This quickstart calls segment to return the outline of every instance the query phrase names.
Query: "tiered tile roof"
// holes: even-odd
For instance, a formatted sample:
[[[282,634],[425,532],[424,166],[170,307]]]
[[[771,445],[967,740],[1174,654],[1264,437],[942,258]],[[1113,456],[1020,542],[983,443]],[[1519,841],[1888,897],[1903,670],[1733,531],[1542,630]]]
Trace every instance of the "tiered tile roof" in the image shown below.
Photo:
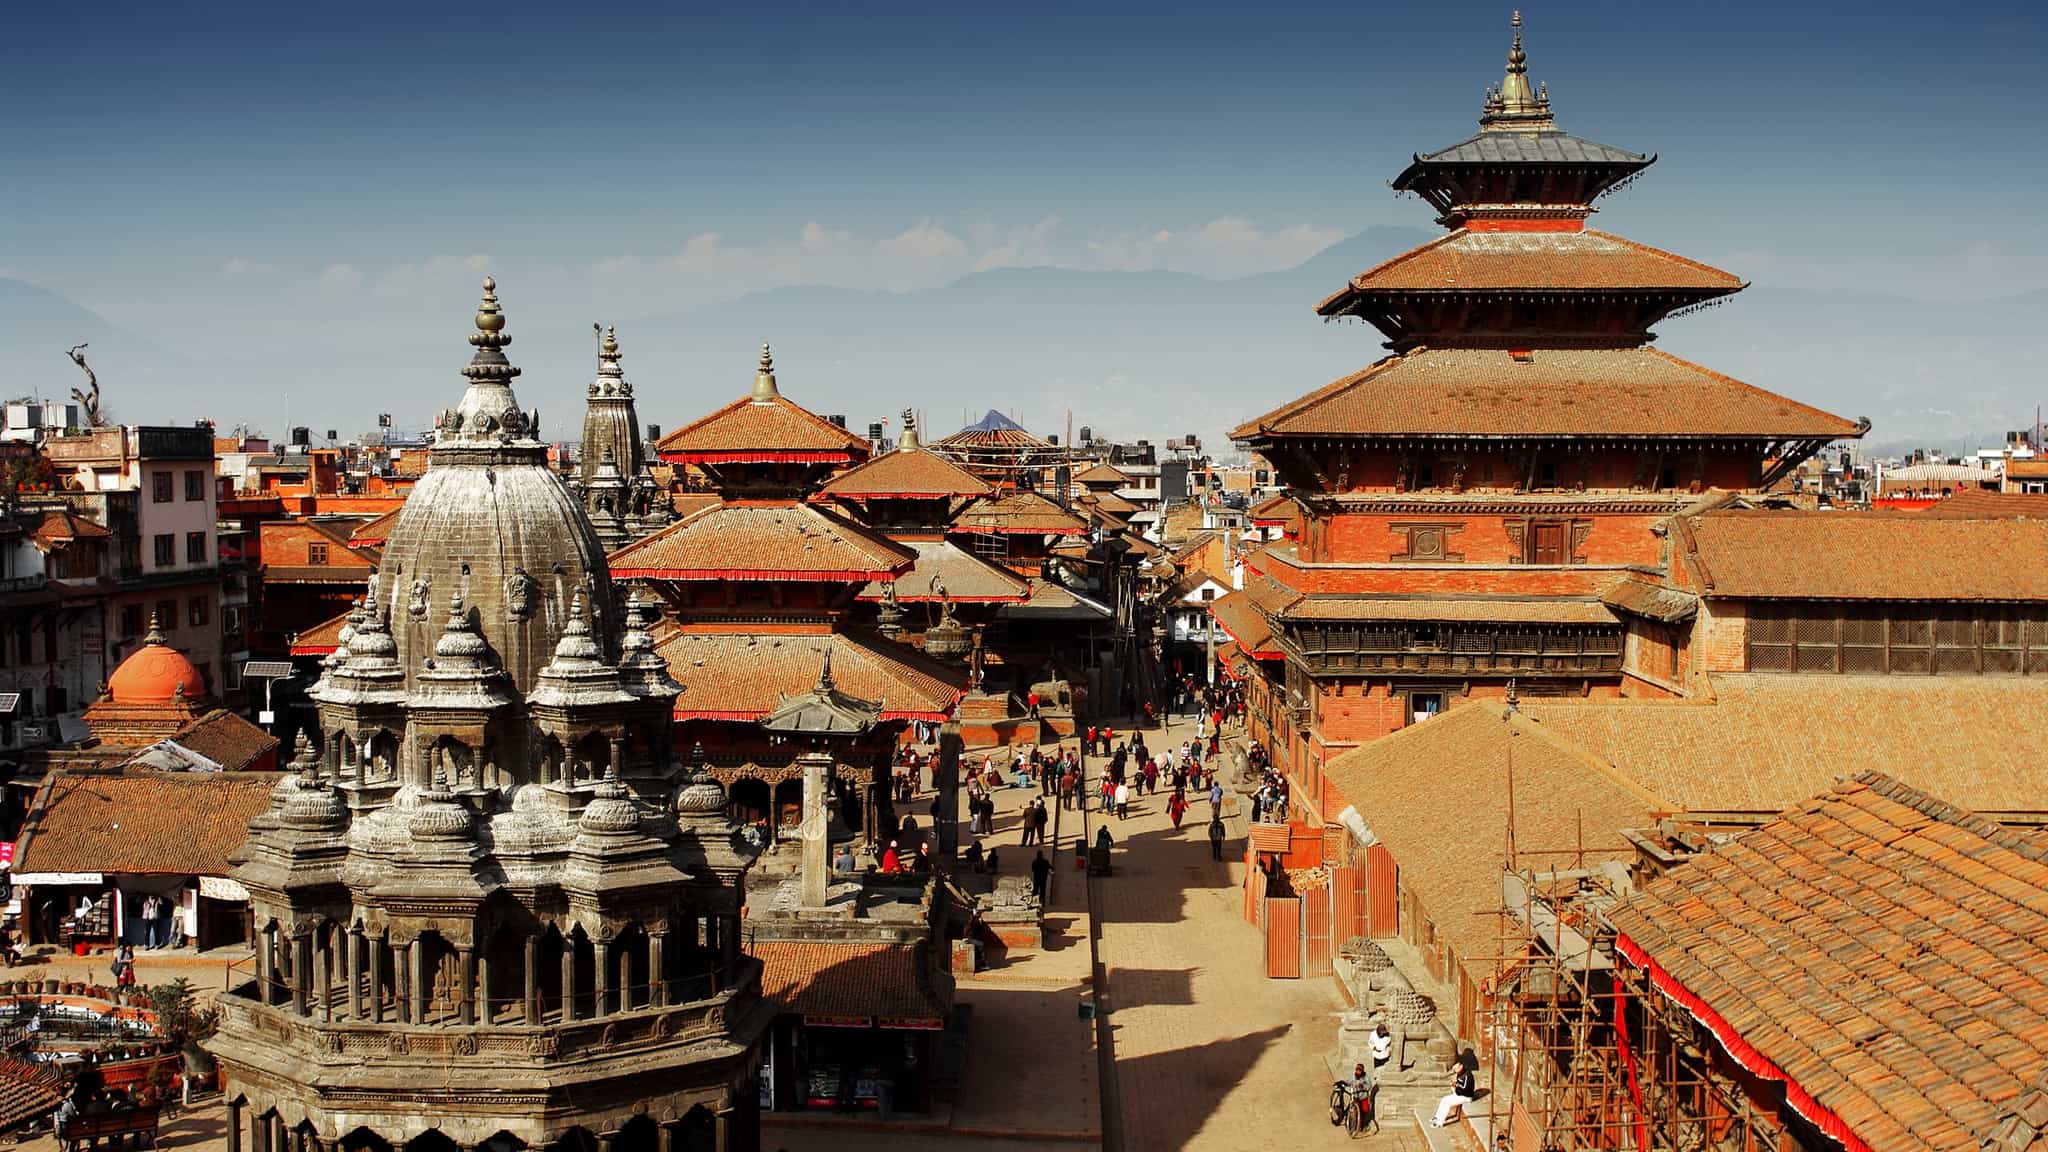
[[[2016,493],[1992,492],[1977,488],[1964,488],[1945,499],[1919,512],[1923,516],[1953,516],[1969,518],[2023,517],[2034,519],[2048,519],[2048,493]]]
[[[106,538],[112,535],[109,529],[95,522],[68,511],[53,510],[44,512],[40,521],[30,534],[33,541],[46,552],[54,545],[78,539]]]
[[[1789,1105],[1824,1132],[1853,1148],[1975,1151],[2002,1133],[2048,1068],[2048,846],[1872,772],[1786,812],[1779,820],[1709,849],[1610,912],[1620,953],[1708,1028],[1743,1068],[1764,1079],[1784,1082]]]
[[[1734,275],[1684,257],[1614,235],[1592,230],[1569,233],[1492,232],[1462,229],[1390,259],[1356,276],[1347,287],[1318,304],[1318,314],[1339,315],[1360,295],[1381,292],[1453,292],[1583,290],[1665,290],[1710,298],[1741,289],[1745,283]]]
[[[673,463],[737,463],[786,461],[848,463],[867,458],[869,443],[781,396],[765,402],[742,398],[664,436],[656,447],[662,458]]]
[[[956,602],[977,603],[1022,602],[1029,598],[1030,582],[945,540],[903,540],[896,543],[915,552],[916,560],[910,570],[894,578],[896,600],[906,603],[934,601],[941,599],[933,590],[934,577],[943,584],[946,597]],[[857,595],[860,600],[877,601],[883,599],[885,584],[878,580],[870,583]]]
[[[948,531],[997,534],[1080,535],[1089,532],[1086,523],[1046,497],[1032,491],[1011,491],[977,500],[956,517]]]
[[[2048,600],[2048,520],[1931,516],[1923,512],[1761,511],[1727,509],[1684,519],[1680,535],[1686,560],[1709,595],[1746,598],[2004,601],[2025,602]]]
[[[267,807],[276,778],[268,775],[179,774],[161,773],[122,774],[58,772],[52,775],[38,792],[17,849],[16,872],[92,872],[138,874],[226,876],[230,869],[228,857],[246,838],[248,821]]]
[[[337,650],[341,642],[341,633],[348,623],[349,612],[344,612],[296,634],[291,641],[290,652],[291,656],[322,656],[330,654]]]
[[[916,557],[910,549],[814,506],[785,501],[762,504],[720,502],[613,553],[609,560],[614,579],[733,580],[863,582],[893,577],[911,569]]]
[[[959,496],[967,497],[984,496],[992,491],[991,486],[943,456],[922,449],[912,448],[890,452],[840,473],[819,488],[811,499],[884,499],[893,498],[928,499]]]
[[[657,642],[657,650],[685,690],[675,705],[675,719],[754,721],[772,712],[786,696],[802,695],[814,686],[828,648],[834,682],[848,695],[883,704],[882,719],[944,721],[965,691],[965,669],[935,661],[907,646],[840,633],[806,634],[693,631],[674,632]]]
[[[348,538],[349,546],[356,548],[375,547],[380,548],[384,544],[403,509],[402,507],[383,514],[356,527]]]
[[[1101,483],[1128,484],[1132,481],[1132,477],[1107,462],[1098,462],[1072,477],[1072,482],[1084,484]]]
[[[1240,426],[1230,435],[1241,442],[1293,436],[1505,437],[1534,438],[1570,436],[1663,439],[1833,438],[1859,435],[1861,426],[1651,348],[1562,349],[1424,348],[1387,358]]]

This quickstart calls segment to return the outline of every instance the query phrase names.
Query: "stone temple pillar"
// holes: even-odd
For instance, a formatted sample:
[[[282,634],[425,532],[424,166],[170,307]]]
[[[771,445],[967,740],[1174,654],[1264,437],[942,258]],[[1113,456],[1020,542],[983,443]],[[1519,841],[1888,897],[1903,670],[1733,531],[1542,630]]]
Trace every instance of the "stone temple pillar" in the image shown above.
[[[827,785],[833,766],[831,758],[823,752],[811,751],[797,759],[803,771],[803,819],[801,827],[801,903],[804,908],[821,908],[825,907],[830,867],[827,807]]]

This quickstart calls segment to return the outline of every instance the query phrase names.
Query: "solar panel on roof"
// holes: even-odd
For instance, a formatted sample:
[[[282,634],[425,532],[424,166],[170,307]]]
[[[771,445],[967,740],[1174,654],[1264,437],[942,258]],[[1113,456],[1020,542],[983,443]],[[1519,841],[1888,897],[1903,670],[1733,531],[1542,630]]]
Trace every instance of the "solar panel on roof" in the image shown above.
[[[252,660],[245,663],[243,670],[244,678],[281,678],[291,676],[295,670],[289,661],[274,661]]]
[[[20,693],[0,693],[0,714],[11,714],[18,709],[20,698]]]

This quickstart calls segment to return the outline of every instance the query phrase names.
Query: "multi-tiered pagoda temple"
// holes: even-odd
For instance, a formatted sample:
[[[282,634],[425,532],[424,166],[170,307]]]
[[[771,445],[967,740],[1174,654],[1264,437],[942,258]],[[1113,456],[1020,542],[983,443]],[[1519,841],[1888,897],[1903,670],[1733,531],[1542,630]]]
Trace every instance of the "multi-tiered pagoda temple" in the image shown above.
[[[1504,78],[1487,93],[1477,134],[1414,160],[1393,183],[1434,207],[1447,235],[1359,274],[1316,308],[1324,318],[1361,317],[1385,334],[1390,356],[1241,425],[1232,438],[1274,463],[1300,510],[1300,533],[1255,555],[1245,591],[1218,602],[1216,615],[1243,644],[1237,668],[1251,679],[1252,732],[1297,783],[1293,794],[1310,821],[1325,819],[1325,758],[1437,712],[1461,697],[1499,693],[1595,695],[1661,691],[1656,679],[1624,670],[1624,646],[1656,639],[1658,597],[1634,594],[1631,572],[1658,567],[1667,517],[1765,488],[1833,438],[1860,436],[1864,427],[1656,350],[1651,328],[1666,317],[1739,291],[1745,284],[1730,273],[1586,226],[1599,197],[1643,172],[1655,159],[1560,131],[1546,89],[1530,84],[1518,14]]]
[[[670,623],[657,634],[657,650],[686,690],[675,709],[677,746],[703,747],[732,792],[735,813],[794,828],[802,811],[802,778],[793,747],[761,724],[787,700],[809,694],[828,658],[833,678],[848,695],[881,705],[879,720],[843,750],[841,761],[852,773],[834,781],[834,793],[857,801],[839,810],[872,840],[894,826],[886,781],[894,749],[908,722],[942,723],[951,716],[965,689],[964,666],[937,662],[860,624],[854,609],[861,589],[904,577],[918,564],[919,552],[808,498],[834,473],[869,460],[869,442],[782,396],[769,350],[764,346],[751,391],[667,436],[656,445],[663,459],[708,482],[719,499],[610,556],[612,577],[645,585],[662,597]]]
[[[735,851],[721,787],[675,760],[670,715],[680,689],[653,648],[651,610],[616,595],[591,523],[548,461],[536,418],[515,402],[504,317],[487,279],[462,402],[443,416],[429,466],[391,530],[378,574],[314,689],[323,747],[302,747],[267,812],[253,821],[232,877],[249,891],[258,935],[255,972],[222,994],[218,1053],[229,1110],[228,1149],[410,1149],[709,1150],[749,1152],[758,1145],[756,1063],[771,1009],[760,1001],[760,964],[740,951],[740,880],[748,859]]]

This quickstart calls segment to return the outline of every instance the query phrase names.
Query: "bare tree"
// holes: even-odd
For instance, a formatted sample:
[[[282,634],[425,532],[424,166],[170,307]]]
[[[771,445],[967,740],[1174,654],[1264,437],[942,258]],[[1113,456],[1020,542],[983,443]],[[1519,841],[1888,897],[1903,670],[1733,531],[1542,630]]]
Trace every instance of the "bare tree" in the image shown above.
[[[67,350],[69,357],[87,377],[88,388],[84,390],[74,388],[71,395],[81,405],[86,426],[92,428],[103,427],[104,421],[101,406],[101,391],[95,374],[88,364],[84,353],[87,343],[82,343]]]

